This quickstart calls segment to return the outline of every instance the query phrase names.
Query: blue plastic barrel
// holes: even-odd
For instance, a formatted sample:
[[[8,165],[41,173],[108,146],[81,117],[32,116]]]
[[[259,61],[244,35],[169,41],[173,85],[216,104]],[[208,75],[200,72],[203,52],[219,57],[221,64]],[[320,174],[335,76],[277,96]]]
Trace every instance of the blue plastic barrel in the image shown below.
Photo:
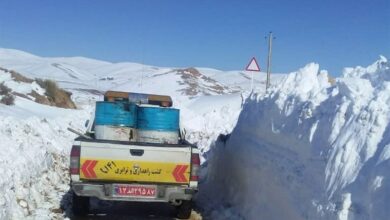
[[[95,125],[110,125],[117,126],[136,127],[137,119],[137,107],[135,104],[126,102],[112,102],[100,101],[96,103],[95,118]]]
[[[179,120],[180,114],[179,109],[169,108],[149,107],[139,106],[138,109],[137,124],[137,128],[141,130],[145,130],[168,131],[179,131]]]

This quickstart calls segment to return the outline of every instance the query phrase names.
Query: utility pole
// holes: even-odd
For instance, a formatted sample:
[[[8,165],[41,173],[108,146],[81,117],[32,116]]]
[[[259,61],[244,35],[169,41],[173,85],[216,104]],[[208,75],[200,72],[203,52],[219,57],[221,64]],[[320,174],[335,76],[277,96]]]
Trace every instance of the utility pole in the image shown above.
[[[269,39],[268,52],[268,56],[267,69],[267,73],[266,88],[266,92],[270,86],[270,82],[271,66],[271,62],[272,50],[272,46],[273,34],[271,31],[269,34],[268,41]]]

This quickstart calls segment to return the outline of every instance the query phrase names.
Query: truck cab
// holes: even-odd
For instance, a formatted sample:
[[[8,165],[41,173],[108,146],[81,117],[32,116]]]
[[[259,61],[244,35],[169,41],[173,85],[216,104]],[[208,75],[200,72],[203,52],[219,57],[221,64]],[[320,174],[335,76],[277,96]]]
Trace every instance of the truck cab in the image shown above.
[[[192,208],[192,199],[198,190],[198,171],[200,166],[199,151],[196,146],[189,143],[181,138],[178,126],[177,110],[171,108],[170,97],[152,95],[117,92],[110,91],[105,94],[105,106],[101,107],[97,104],[94,125],[87,134],[76,138],[71,150],[70,163],[71,188],[73,192],[73,212],[77,215],[82,215],[87,213],[89,209],[89,198],[95,197],[101,200],[146,202],[163,202],[173,204],[177,209],[177,217],[181,219],[189,218]],[[115,123],[104,123],[101,121],[110,121],[110,117],[117,117]],[[120,109],[119,114],[109,108],[111,106]],[[98,126],[100,134],[95,133]]]

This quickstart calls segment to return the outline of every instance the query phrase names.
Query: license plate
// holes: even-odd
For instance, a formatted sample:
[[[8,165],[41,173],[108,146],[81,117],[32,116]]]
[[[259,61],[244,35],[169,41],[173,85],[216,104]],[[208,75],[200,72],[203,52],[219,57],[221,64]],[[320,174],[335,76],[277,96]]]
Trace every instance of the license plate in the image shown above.
[[[147,198],[156,198],[157,192],[157,188],[156,186],[144,185],[135,185],[119,184],[115,184],[113,190],[114,197],[115,196],[124,197],[128,197]]]

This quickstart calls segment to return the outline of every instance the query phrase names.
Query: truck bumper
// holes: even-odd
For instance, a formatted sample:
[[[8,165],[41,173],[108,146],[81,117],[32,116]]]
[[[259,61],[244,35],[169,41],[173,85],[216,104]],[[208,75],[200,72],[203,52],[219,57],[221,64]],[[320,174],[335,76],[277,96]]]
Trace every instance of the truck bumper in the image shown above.
[[[157,193],[156,198],[129,197],[118,197],[113,194],[113,190],[114,184],[102,183],[78,183],[72,182],[71,187],[75,194],[79,196],[92,197],[96,197],[101,200],[122,201],[129,201],[152,202],[170,202],[174,203],[180,200],[191,200],[193,196],[197,191],[197,189],[186,186],[162,185],[157,185]]]

